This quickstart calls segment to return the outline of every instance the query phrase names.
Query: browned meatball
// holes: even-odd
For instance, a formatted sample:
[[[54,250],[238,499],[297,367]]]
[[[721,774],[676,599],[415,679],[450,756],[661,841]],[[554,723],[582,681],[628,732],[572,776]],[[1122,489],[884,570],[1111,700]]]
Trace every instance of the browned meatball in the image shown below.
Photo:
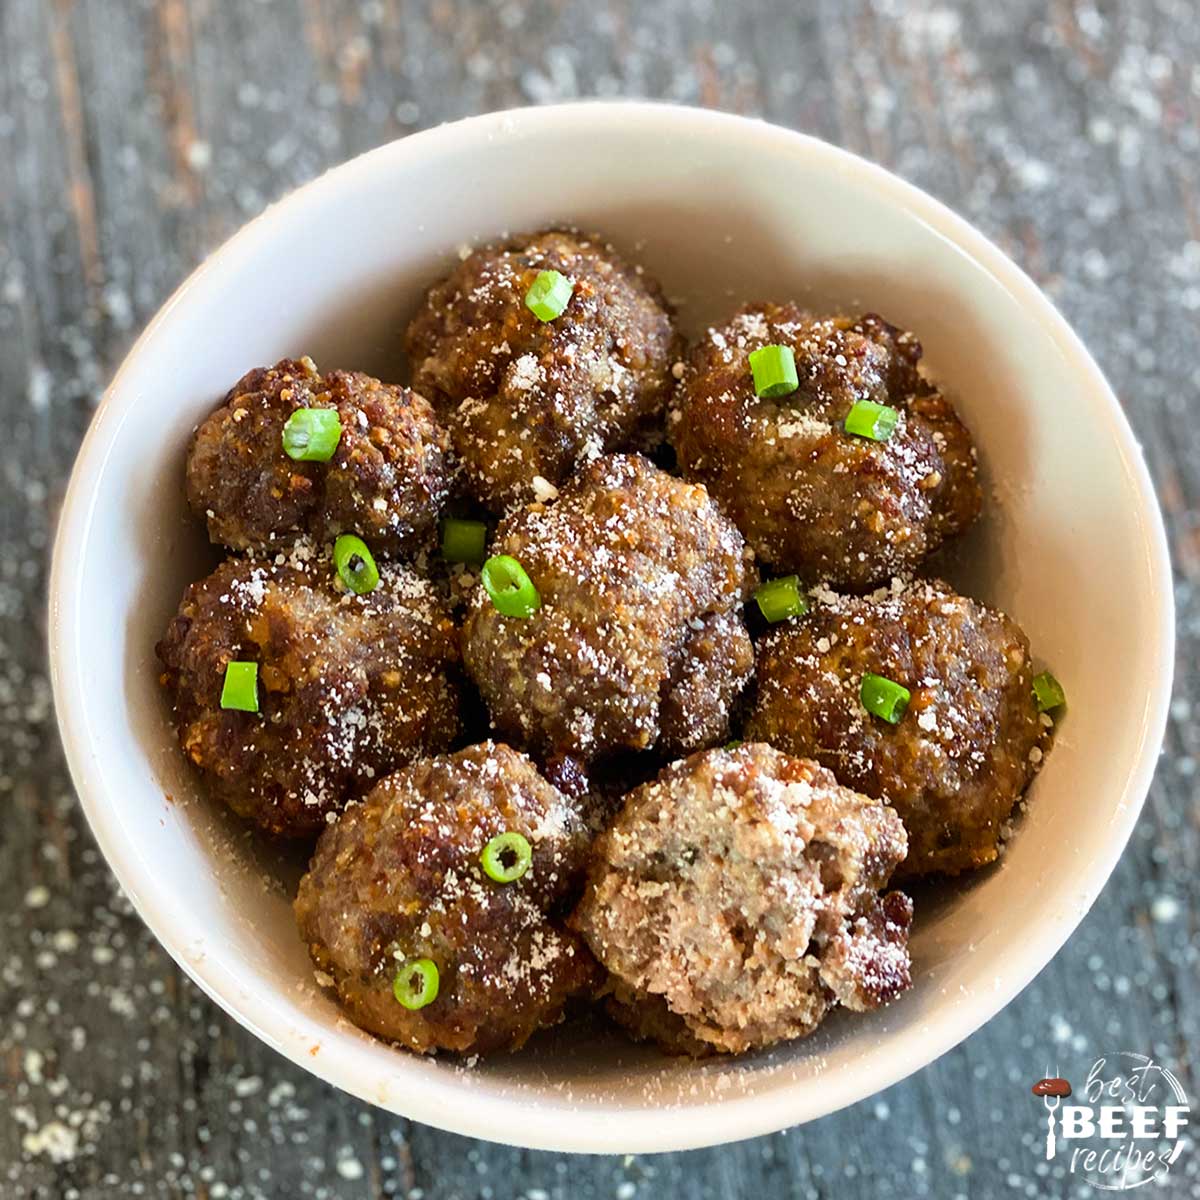
[[[817,319],[792,304],[745,307],[724,327],[710,330],[690,358],[668,422],[668,433],[685,476],[705,482],[761,559],[781,572],[858,591],[911,567],[976,518],[981,504],[973,444],[948,401],[917,371],[922,349],[916,338],[873,316]],[[778,399],[756,397],[748,355],[767,344],[787,345],[793,349],[800,388]],[[902,414],[890,438],[883,443],[845,433],[842,422],[859,399],[890,406]]]
[[[430,404],[417,393],[359,373],[335,371],[321,377],[311,359],[304,358],[249,372],[234,387],[221,406],[196,430],[187,462],[187,496],[192,509],[207,520],[210,540],[236,550],[264,551],[288,545],[306,532],[321,542],[344,532],[357,533],[377,552],[391,554],[416,550],[430,536],[451,484],[448,434],[436,421]],[[330,462],[295,461],[284,452],[281,435],[288,418],[299,408],[336,408],[343,432]]]
[[[646,424],[660,422],[672,384],[671,369],[681,348],[657,284],[627,265],[601,239],[568,232],[544,232],[476,250],[431,291],[406,332],[406,349],[413,366],[414,385],[434,399],[445,416],[471,492],[498,513],[532,499],[545,499],[585,461],[643,438]],[[527,291],[542,270],[557,270],[575,283],[564,313],[549,322],[540,321],[524,303]]]
[[[386,779],[323,834],[294,904],[300,930],[318,967],[329,975],[351,1019],[364,1029],[424,1054],[438,1049],[473,1053],[521,1046],[533,1032],[560,1019],[567,1000],[594,987],[600,972],[583,943],[561,925],[557,914],[577,893],[589,841],[581,817],[570,801],[540,777],[530,760],[505,746],[485,743],[452,755],[422,761]],[[479,854],[491,839],[507,831],[522,834],[533,850],[528,871],[514,882],[498,883],[482,871]],[[402,963],[429,959],[438,971],[437,997],[420,1009],[409,1009],[396,1000],[392,985]]]
[[[348,799],[370,788],[374,778],[421,755],[446,749],[457,735],[459,698],[457,630],[431,585],[400,564],[379,563],[380,583],[369,595],[346,592],[327,558],[301,542],[284,564],[231,559],[188,589],[158,649],[184,752],[203,771],[211,787],[233,810],[273,834],[292,837],[314,836]],[[226,666],[232,660],[258,663],[259,713],[223,709],[220,704]]]
[[[490,552],[517,558],[540,593],[542,607],[526,619],[502,616],[480,585],[473,595],[463,635],[464,661],[484,696],[497,730],[547,756],[568,754],[586,763],[618,750],[689,750],[726,739],[731,703],[753,670],[753,651],[740,615],[742,599],[754,581],[742,538],[701,487],[672,478],[638,455],[604,457],[584,469],[552,505],[535,504],[501,522]]]
[[[727,740],[730,727],[730,714],[753,669],[753,648],[738,608],[689,619],[687,635],[664,689],[660,713],[661,736],[658,749],[670,755],[683,754]]]
[[[955,593],[940,582],[916,581],[906,586],[898,581],[872,596],[848,598],[817,588],[812,612],[775,629],[759,644],[757,697],[744,736],[764,740],[789,753],[810,756],[835,771],[843,783],[893,804],[906,824],[910,853],[899,874],[908,877],[934,872],[956,873],[995,860],[1007,819],[1042,759],[1049,718],[1041,720],[1032,693],[1033,672],[1028,640],[1006,615]],[[861,679],[867,671],[908,687],[912,700],[898,725],[867,713],[860,700]]]
[[[860,1012],[888,1002],[911,985],[907,940],[912,905],[903,894],[878,895],[907,849],[903,826],[892,808],[838,785],[832,774],[813,762],[790,757],[760,743],[702,752],[666,768],[655,781],[632,792],[611,828],[597,840],[588,886],[572,920],[610,974],[611,1012],[639,1036],[652,1037],[669,1050],[691,1053],[740,1052],[811,1033],[836,1003]]]

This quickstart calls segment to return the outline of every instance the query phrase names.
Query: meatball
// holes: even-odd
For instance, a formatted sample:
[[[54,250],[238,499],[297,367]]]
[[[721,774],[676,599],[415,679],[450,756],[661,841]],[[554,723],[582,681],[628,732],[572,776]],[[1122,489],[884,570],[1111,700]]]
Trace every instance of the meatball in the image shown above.
[[[541,607],[526,619],[502,616],[480,585],[474,590],[463,634],[464,661],[484,697],[497,730],[546,757],[571,756],[586,764],[619,750],[661,749],[678,754],[726,739],[731,705],[753,670],[753,649],[740,615],[742,600],[755,581],[741,534],[717,509],[704,488],[669,476],[640,456],[616,455],[587,466],[551,505],[534,504],[502,521],[491,544],[492,554],[516,557],[540,593]]]
[[[685,476],[705,483],[760,557],[779,571],[859,591],[914,566],[948,538],[969,526],[982,507],[973,443],[947,399],[918,372],[921,346],[912,334],[897,330],[876,316],[815,318],[792,304],[745,307],[725,327],[711,330],[690,357],[669,418],[668,433]],[[769,343],[792,348],[800,388],[777,399],[756,396],[748,355]],[[845,433],[843,423],[856,400],[887,405],[901,414],[890,437],[883,442]]]
[[[415,764],[381,781],[361,803],[352,805],[322,836],[294,904],[298,925],[318,968],[329,975],[350,1018],[362,1028],[417,1051],[481,1052],[521,1046],[535,1030],[559,1021],[569,998],[593,990],[601,973],[583,943],[558,918],[578,892],[589,841],[583,823],[571,802],[542,778],[526,756],[491,742]],[[522,834],[532,848],[531,866],[514,882],[498,883],[481,869],[480,854],[490,840],[507,831]],[[434,963],[438,978],[437,996],[422,1008],[406,1008],[394,996],[393,985],[400,965],[424,959]]]
[[[374,591],[360,597],[344,589],[327,557],[301,542],[287,561],[266,563],[232,558],[187,591],[158,648],[183,750],[229,807],[271,833],[288,837],[314,836],[348,799],[365,791],[376,777],[421,755],[447,749],[459,731],[459,659],[456,627],[429,584],[402,565],[379,563],[380,581]],[[225,673],[230,660],[258,663],[258,714],[220,707]]]
[[[673,382],[671,370],[681,347],[657,284],[626,264],[601,239],[568,232],[544,232],[476,250],[431,291],[405,334],[416,387],[435,399],[447,422],[469,489],[478,500],[499,513],[532,499],[545,499],[583,462],[635,442],[644,446],[648,428],[659,426]],[[560,316],[543,322],[525,305],[525,294],[541,271],[556,270],[574,282],[570,300]]]
[[[893,804],[906,824],[910,852],[898,875],[908,877],[937,872],[952,874],[995,860],[1010,812],[1040,763],[1047,731],[1032,694],[1033,671],[1028,640],[1006,615],[957,594],[938,581],[897,582],[869,597],[846,597],[815,588],[815,608],[805,617],[775,628],[759,645],[756,696],[744,736],[765,741],[789,753],[810,756],[835,771],[843,783]],[[860,700],[861,679],[867,671],[899,683],[911,691],[911,702],[896,726],[865,711]]]
[[[324,542],[343,532],[358,533],[378,552],[393,554],[417,550],[428,540],[453,481],[448,460],[449,438],[424,398],[409,389],[386,384],[361,373],[334,371],[322,376],[309,358],[250,371],[195,433],[187,463],[187,497],[194,512],[207,520],[210,540],[238,551],[260,551],[288,545],[304,533]],[[342,436],[330,462],[292,460],[283,450],[282,433],[289,416],[299,408],[336,409],[340,418]]]
[[[831,773],[812,761],[793,758],[760,743],[698,753],[665,769],[656,780],[631,793],[611,828],[597,840],[587,888],[572,920],[609,974],[610,1012],[637,1035],[655,1039],[668,1050],[691,1053],[740,1052],[811,1033],[835,1004],[860,1012],[886,1003],[911,986],[907,941],[912,905],[903,893],[878,894],[907,850],[903,825],[893,809],[839,785]]]

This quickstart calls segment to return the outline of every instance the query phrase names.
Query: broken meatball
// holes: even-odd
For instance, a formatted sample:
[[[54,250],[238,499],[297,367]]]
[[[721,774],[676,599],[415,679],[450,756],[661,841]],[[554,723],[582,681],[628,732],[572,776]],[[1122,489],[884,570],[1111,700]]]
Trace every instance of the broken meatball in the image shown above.
[[[907,941],[912,905],[902,893],[879,894],[907,850],[904,828],[893,809],[839,785],[829,770],[757,743],[701,752],[666,768],[655,781],[632,791],[610,829],[598,839],[586,892],[572,920],[609,973],[610,1012],[637,1036],[653,1038],[669,1051],[695,1054],[742,1052],[811,1033],[836,1004],[860,1012],[887,1003],[911,986]]]

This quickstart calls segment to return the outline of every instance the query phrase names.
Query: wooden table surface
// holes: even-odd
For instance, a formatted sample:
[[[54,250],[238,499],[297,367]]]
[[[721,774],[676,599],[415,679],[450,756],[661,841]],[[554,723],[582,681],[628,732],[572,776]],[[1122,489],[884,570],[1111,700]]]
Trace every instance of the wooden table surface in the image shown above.
[[[1040,1159],[1042,1128],[1031,1119],[1027,1084],[1056,1059],[1080,1063],[1114,1047],[1145,1052],[1174,1067],[1194,1098],[1200,1025],[1197,789],[1200,587],[1200,200],[1200,22],[1189,0],[972,0],[968,3],[570,0],[474,4],[424,0],[0,0],[0,775],[0,1197],[406,1197],[410,1200],[686,1197],[975,1197],[1091,1194]],[[277,1056],[207,1001],[154,942],[114,886],[73,798],[55,730],[43,647],[47,549],[70,462],[104,385],[139,329],[196,263],[266,204],[334,163],[413,130],[487,109],[595,95],[649,96],[761,115],[866,154],[940,197],[995,239],[1053,296],[1107,371],[1143,444],[1170,524],[1180,616],[1179,674],[1165,752],[1146,809],[1116,874],[1070,944],[1006,1012],[934,1066],[877,1097],[803,1129],[711,1151],[632,1159],[568,1157],[488,1146],[415,1125],[342,1096]],[[1191,1149],[1157,1195],[1200,1195],[1200,1149]]]

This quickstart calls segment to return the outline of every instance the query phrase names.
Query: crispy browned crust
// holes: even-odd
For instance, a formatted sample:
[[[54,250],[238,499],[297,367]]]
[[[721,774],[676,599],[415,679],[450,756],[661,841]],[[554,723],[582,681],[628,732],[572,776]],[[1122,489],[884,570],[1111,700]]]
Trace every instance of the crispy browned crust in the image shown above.
[[[672,384],[671,368],[682,348],[658,286],[642,272],[625,264],[599,237],[551,230],[475,250],[429,293],[405,334],[406,349],[413,366],[414,386],[434,399],[450,428],[456,454],[463,464],[467,486],[478,500],[499,512],[540,496],[535,476],[554,486],[564,483],[580,463],[635,442],[654,440]],[[564,314],[549,322],[539,321],[524,303],[527,290],[542,270],[557,270],[574,281],[574,291]]]
[[[412,552],[430,539],[440,507],[450,491],[449,435],[437,422],[430,404],[415,392],[354,372],[334,371],[322,376],[308,358],[253,370],[235,385],[223,403],[195,432],[187,463],[187,496],[194,513],[206,520],[211,540],[236,550],[264,551],[285,548],[305,533],[322,542],[347,531],[363,537],[377,554]],[[303,407],[335,408],[343,428],[338,448],[330,462],[294,462],[282,449],[282,430],[292,412]]]
[[[655,781],[632,791],[613,824],[597,841],[585,893],[572,919],[610,975],[607,987],[609,1012],[637,1036],[651,1038],[673,1053],[738,1053],[811,1033],[836,1003],[858,1011],[883,1005],[911,986],[907,939],[912,907],[901,894],[878,895],[907,850],[903,826],[892,808],[840,786],[831,773],[813,762],[789,757],[763,744],[747,744],[734,749],[702,751],[666,768]]]
[[[181,748],[206,777],[213,792],[238,813],[270,833],[288,837],[314,837],[346,801],[371,787],[374,779],[422,754],[447,749],[459,731],[458,630],[430,585],[400,564],[380,563],[380,585],[361,598],[342,589],[328,558],[302,543],[283,564],[230,559],[188,590],[156,651],[164,665],[163,681],[171,695]],[[226,664],[233,659],[258,662],[260,714],[223,710],[220,701]]]
[[[900,878],[936,872],[955,873],[995,860],[1007,818],[1037,769],[1047,731],[1032,696],[1032,662],[1027,637],[1010,618],[930,580],[887,588],[870,597],[844,597],[820,590],[811,613],[774,630],[758,645],[757,694],[744,736],[764,740],[789,753],[810,756],[836,772],[843,783],[893,804],[906,824],[910,847]],[[862,674],[868,671],[902,683],[913,696],[902,722],[894,726],[865,712],[859,700]]]
[[[577,807],[542,778],[528,759],[503,745],[484,743],[452,755],[422,761],[380,782],[362,803],[351,806],[322,836],[294,904],[298,925],[317,966],[332,977],[340,1000],[356,1025],[422,1054],[442,1050],[467,1053],[519,1048],[536,1029],[558,1022],[569,999],[590,992],[599,980],[598,966],[579,937],[563,928],[558,915],[578,891],[589,840]],[[534,853],[530,871],[513,883],[499,884],[482,873],[478,855],[491,838],[509,830],[527,837]],[[440,971],[438,998],[414,1012],[396,1002],[391,985],[401,960],[430,958]]]
[[[793,304],[762,304],[743,307],[726,326],[711,330],[691,354],[668,420],[668,434],[685,476],[704,482],[746,537],[760,559],[782,573],[797,572],[810,582],[824,580],[859,591],[916,565],[948,537],[966,528],[977,517],[982,501],[971,438],[947,400],[917,371],[922,347],[912,334],[899,331],[875,315],[818,319]],[[792,347],[800,383],[798,391],[776,400],[756,397],[748,355],[767,343]],[[841,425],[856,400],[869,400],[898,409],[903,416],[891,438],[884,443],[846,434]]]
[[[753,670],[754,652],[739,609],[704,615],[689,622],[689,633],[664,690],[660,716],[661,729],[660,750],[669,755],[683,754],[727,740],[730,733],[730,714]]]
[[[610,976],[602,990],[605,1012],[635,1040],[655,1042],[665,1053],[696,1058],[710,1057],[719,1053],[717,1046],[692,1034],[686,1021],[672,1011],[662,996],[633,988],[615,976]]]
[[[727,739],[730,707],[752,670],[752,649],[740,616],[742,599],[755,580],[741,535],[716,507],[703,487],[668,476],[639,455],[603,458],[583,469],[552,505],[535,504],[501,522],[490,551],[516,557],[539,590],[543,606],[527,620],[501,616],[480,585],[473,594],[463,634],[464,662],[487,702],[495,727],[505,736],[548,757],[568,755],[585,764],[615,751],[665,747],[682,752]]]

